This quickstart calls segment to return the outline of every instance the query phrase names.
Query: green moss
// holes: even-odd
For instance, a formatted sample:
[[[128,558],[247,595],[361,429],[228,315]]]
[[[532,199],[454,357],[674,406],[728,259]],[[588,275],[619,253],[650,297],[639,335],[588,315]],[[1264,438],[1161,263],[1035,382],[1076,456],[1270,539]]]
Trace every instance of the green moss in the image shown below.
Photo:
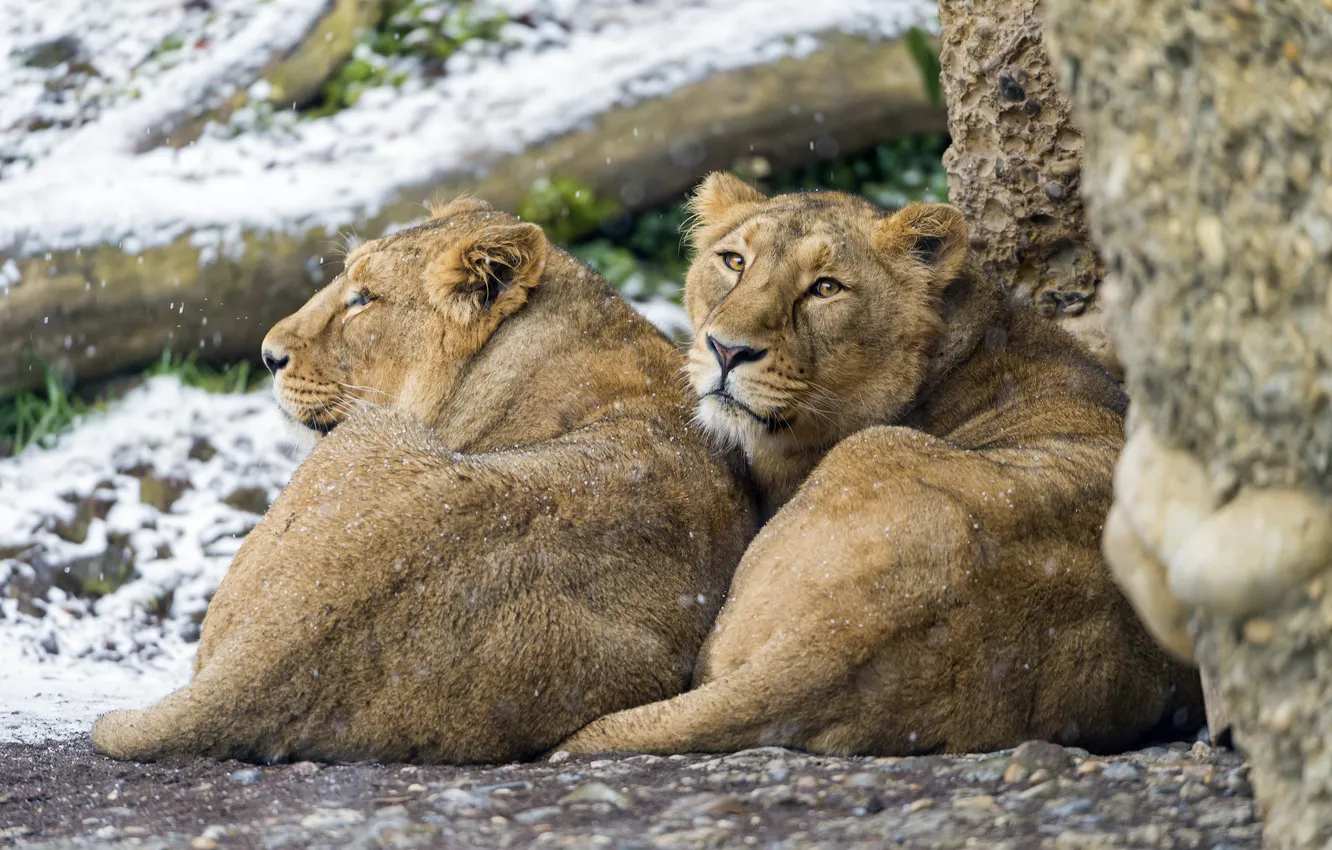
[[[626,296],[635,299],[653,296],[677,297],[690,260],[689,249],[682,232],[688,216],[684,198],[669,206],[624,217],[616,204],[598,201],[589,190],[572,181],[557,179],[541,182],[519,207],[519,215],[542,225],[552,240],[567,246],[572,253],[593,267]],[[865,196],[887,209],[897,208],[911,201],[947,201],[948,190],[941,158],[948,145],[947,135],[925,135],[898,139],[852,157],[818,162],[787,172],[769,175],[766,162],[760,163],[745,177],[769,194],[833,189]]]
[[[156,58],[165,54],[179,50],[184,46],[184,42],[179,35],[173,33],[168,35],[155,47],[150,52],[147,58],[150,59]]]
[[[483,17],[476,14],[469,0],[387,0],[378,24],[363,36],[352,57],[329,78],[318,101],[304,111],[308,117],[326,116],[355,104],[366,88],[388,84],[401,86],[411,75],[395,64],[408,59],[424,64],[423,73],[427,76],[442,74],[444,61],[456,53],[463,44],[475,40],[496,41],[508,20],[507,16]]]
[[[564,178],[544,179],[535,182],[528,195],[518,206],[517,214],[524,219],[541,225],[552,240],[561,244],[568,244],[595,234],[603,223],[620,212],[620,205],[613,200],[598,198],[592,190],[571,179]]]

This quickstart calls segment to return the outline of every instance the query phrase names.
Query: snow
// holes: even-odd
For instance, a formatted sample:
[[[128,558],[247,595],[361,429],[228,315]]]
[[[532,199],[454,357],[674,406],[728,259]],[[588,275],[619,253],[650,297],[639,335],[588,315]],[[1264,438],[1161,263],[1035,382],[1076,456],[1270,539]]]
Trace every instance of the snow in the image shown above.
[[[49,450],[33,447],[0,463],[0,547],[37,544],[48,562],[58,564],[106,550],[108,534],[128,535],[140,576],[92,604],[55,588],[35,604],[45,608],[44,617],[21,613],[17,599],[0,599],[0,668],[5,671],[0,689],[0,740],[36,740],[48,735],[85,731],[95,715],[114,707],[144,704],[187,682],[195,645],[183,636],[200,616],[244,535],[260,519],[222,501],[240,487],[263,487],[272,498],[289,478],[303,454],[269,392],[220,396],[184,386],[173,377],[156,377],[128,394],[105,413],[91,415]],[[105,519],[93,519],[84,543],[67,542],[51,530],[53,520],[71,520],[76,508],[61,496],[86,497],[95,494],[115,502]],[[164,513],[139,502],[139,480],[131,472],[147,464],[157,475],[187,478],[192,486]],[[162,621],[143,610],[169,591],[173,595],[169,612]],[[0,559],[0,586],[17,571],[30,569],[17,561]],[[216,453],[206,460],[190,455],[202,438]]]
[[[215,230],[232,242],[246,229],[294,232],[321,225],[332,231],[366,219],[405,191],[419,189],[424,197],[443,174],[479,170],[502,156],[577,128],[609,109],[665,94],[712,73],[807,53],[818,46],[813,34],[836,30],[885,39],[932,20],[936,10],[933,0],[653,0],[638,3],[583,0],[491,0],[514,15],[532,11],[536,25],[505,30],[526,33],[527,45],[495,55],[469,50],[454,55],[443,78],[369,90],[355,106],[325,118],[286,122],[237,134],[212,131],[183,149],[159,148],[136,154],[125,143],[151,129],[170,109],[191,104],[217,75],[236,80],[244,69],[232,42],[253,54],[260,43],[279,43],[310,22],[314,0],[249,1],[250,16],[241,15],[242,0],[229,0],[235,34],[200,52],[205,56],[152,76],[138,100],[109,96],[81,126],[66,132],[47,131],[56,142],[9,167],[0,183],[0,251],[20,255],[130,240],[135,248],[165,244],[189,230]],[[55,0],[72,29],[85,9],[133,45],[119,67],[126,67],[170,26],[153,24],[143,36],[129,34],[161,13],[166,0]],[[0,0],[0,10],[21,20],[7,34],[12,53],[35,37],[34,19],[55,20],[46,2]],[[86,45],[94,65],[119,42],[109,37]],[[19,116],[25,108],[9,94],[0,115]]]

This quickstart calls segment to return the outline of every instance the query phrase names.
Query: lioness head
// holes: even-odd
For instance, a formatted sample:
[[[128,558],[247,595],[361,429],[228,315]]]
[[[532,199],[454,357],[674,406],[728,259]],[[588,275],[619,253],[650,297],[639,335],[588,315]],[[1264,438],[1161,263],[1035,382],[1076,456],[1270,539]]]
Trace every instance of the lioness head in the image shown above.
[[[909,406],[928,374],[930,361],[944,327],[944,292],[968,272],[966,227],[960,212],[946,205],[914,203],[891,215],[863,199],[831,191],[767,197],[730,174],[716,173],[700,186],[691,203],[698,222],[692,236],[696,255],[686,280],[685,301],[695,332],[687,373],[700,400],[699,419],[714,434],[742,445],[753,460],[756,447],[785,451],[827,446],[871,424],[892,422]]]
[[[364,244],[347,255],[344,271],[297,312],[277,324],[263,340],[262,358],[274,376],[274,392],[283,410],[299,424],[323,434],[331,430],[360,402],[401,409],[430,422],[453,390],[462,364],[483,345],[505,317],[520,308],[542,276],[548,244],[540,227],[493,210],[482,201],[460,200],[434,210],[429,222]]]

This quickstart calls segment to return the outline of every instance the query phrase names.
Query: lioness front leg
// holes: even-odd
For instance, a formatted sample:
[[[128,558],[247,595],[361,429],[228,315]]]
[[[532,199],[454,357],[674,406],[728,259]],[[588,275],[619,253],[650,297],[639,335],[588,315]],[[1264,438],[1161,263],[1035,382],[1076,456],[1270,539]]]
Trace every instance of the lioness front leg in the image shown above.
[[[1113,447],[1080,441],[969,451],[909,428],[877,427],[855,434],[834,449],[747,550],[702,662],[710,677],[696,690],[670,701],[613,715],[590,726],[567,744],[582,751],[609,749],[669,752],[782,744],[818,751],[892,754],[995,749],[1038,736],[1099,750],[1124,746],[1181,707],[1192,718],[1202,710],[1196,674],[1154,645],[1113,583],[1098,553],[1098,537],[1109,493]]]

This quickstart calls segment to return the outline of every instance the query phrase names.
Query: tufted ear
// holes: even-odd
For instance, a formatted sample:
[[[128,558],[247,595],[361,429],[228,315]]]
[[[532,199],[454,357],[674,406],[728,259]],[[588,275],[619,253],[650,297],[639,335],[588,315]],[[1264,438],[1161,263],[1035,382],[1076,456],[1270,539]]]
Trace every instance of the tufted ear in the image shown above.
[[[436,219],[445,218],[466,212],[488,212],[493,210],[492,206],[484,200],[464,196],[460,196],[447,203],[428,202],[426,206],[431,218]]]
[[[885,253],[907,256],[915,262],[932,270],[937,280],[946,285],[959,275],[967,259],[968,247],[967,225],[960,211],[950,205],[938,203],[912,203],[880,222],[875,238],[876,246]]]
[[[482,316],[498,319],[511,313],[526,301],[528,291],[540,282],[547,255],[547,240],[541,228],[534,224],[497,221],[473,233],[466,234],[428,265],[426,275],[431,299],[435,306],[459,322],[470,322]]]
[[[703,227],[716,223],[741,207],[747,205],[755,205],[767,199],[763,194],[731,173],[725,172],[711,172],[697,188],[689,202],[690,211],[695,215]]]

